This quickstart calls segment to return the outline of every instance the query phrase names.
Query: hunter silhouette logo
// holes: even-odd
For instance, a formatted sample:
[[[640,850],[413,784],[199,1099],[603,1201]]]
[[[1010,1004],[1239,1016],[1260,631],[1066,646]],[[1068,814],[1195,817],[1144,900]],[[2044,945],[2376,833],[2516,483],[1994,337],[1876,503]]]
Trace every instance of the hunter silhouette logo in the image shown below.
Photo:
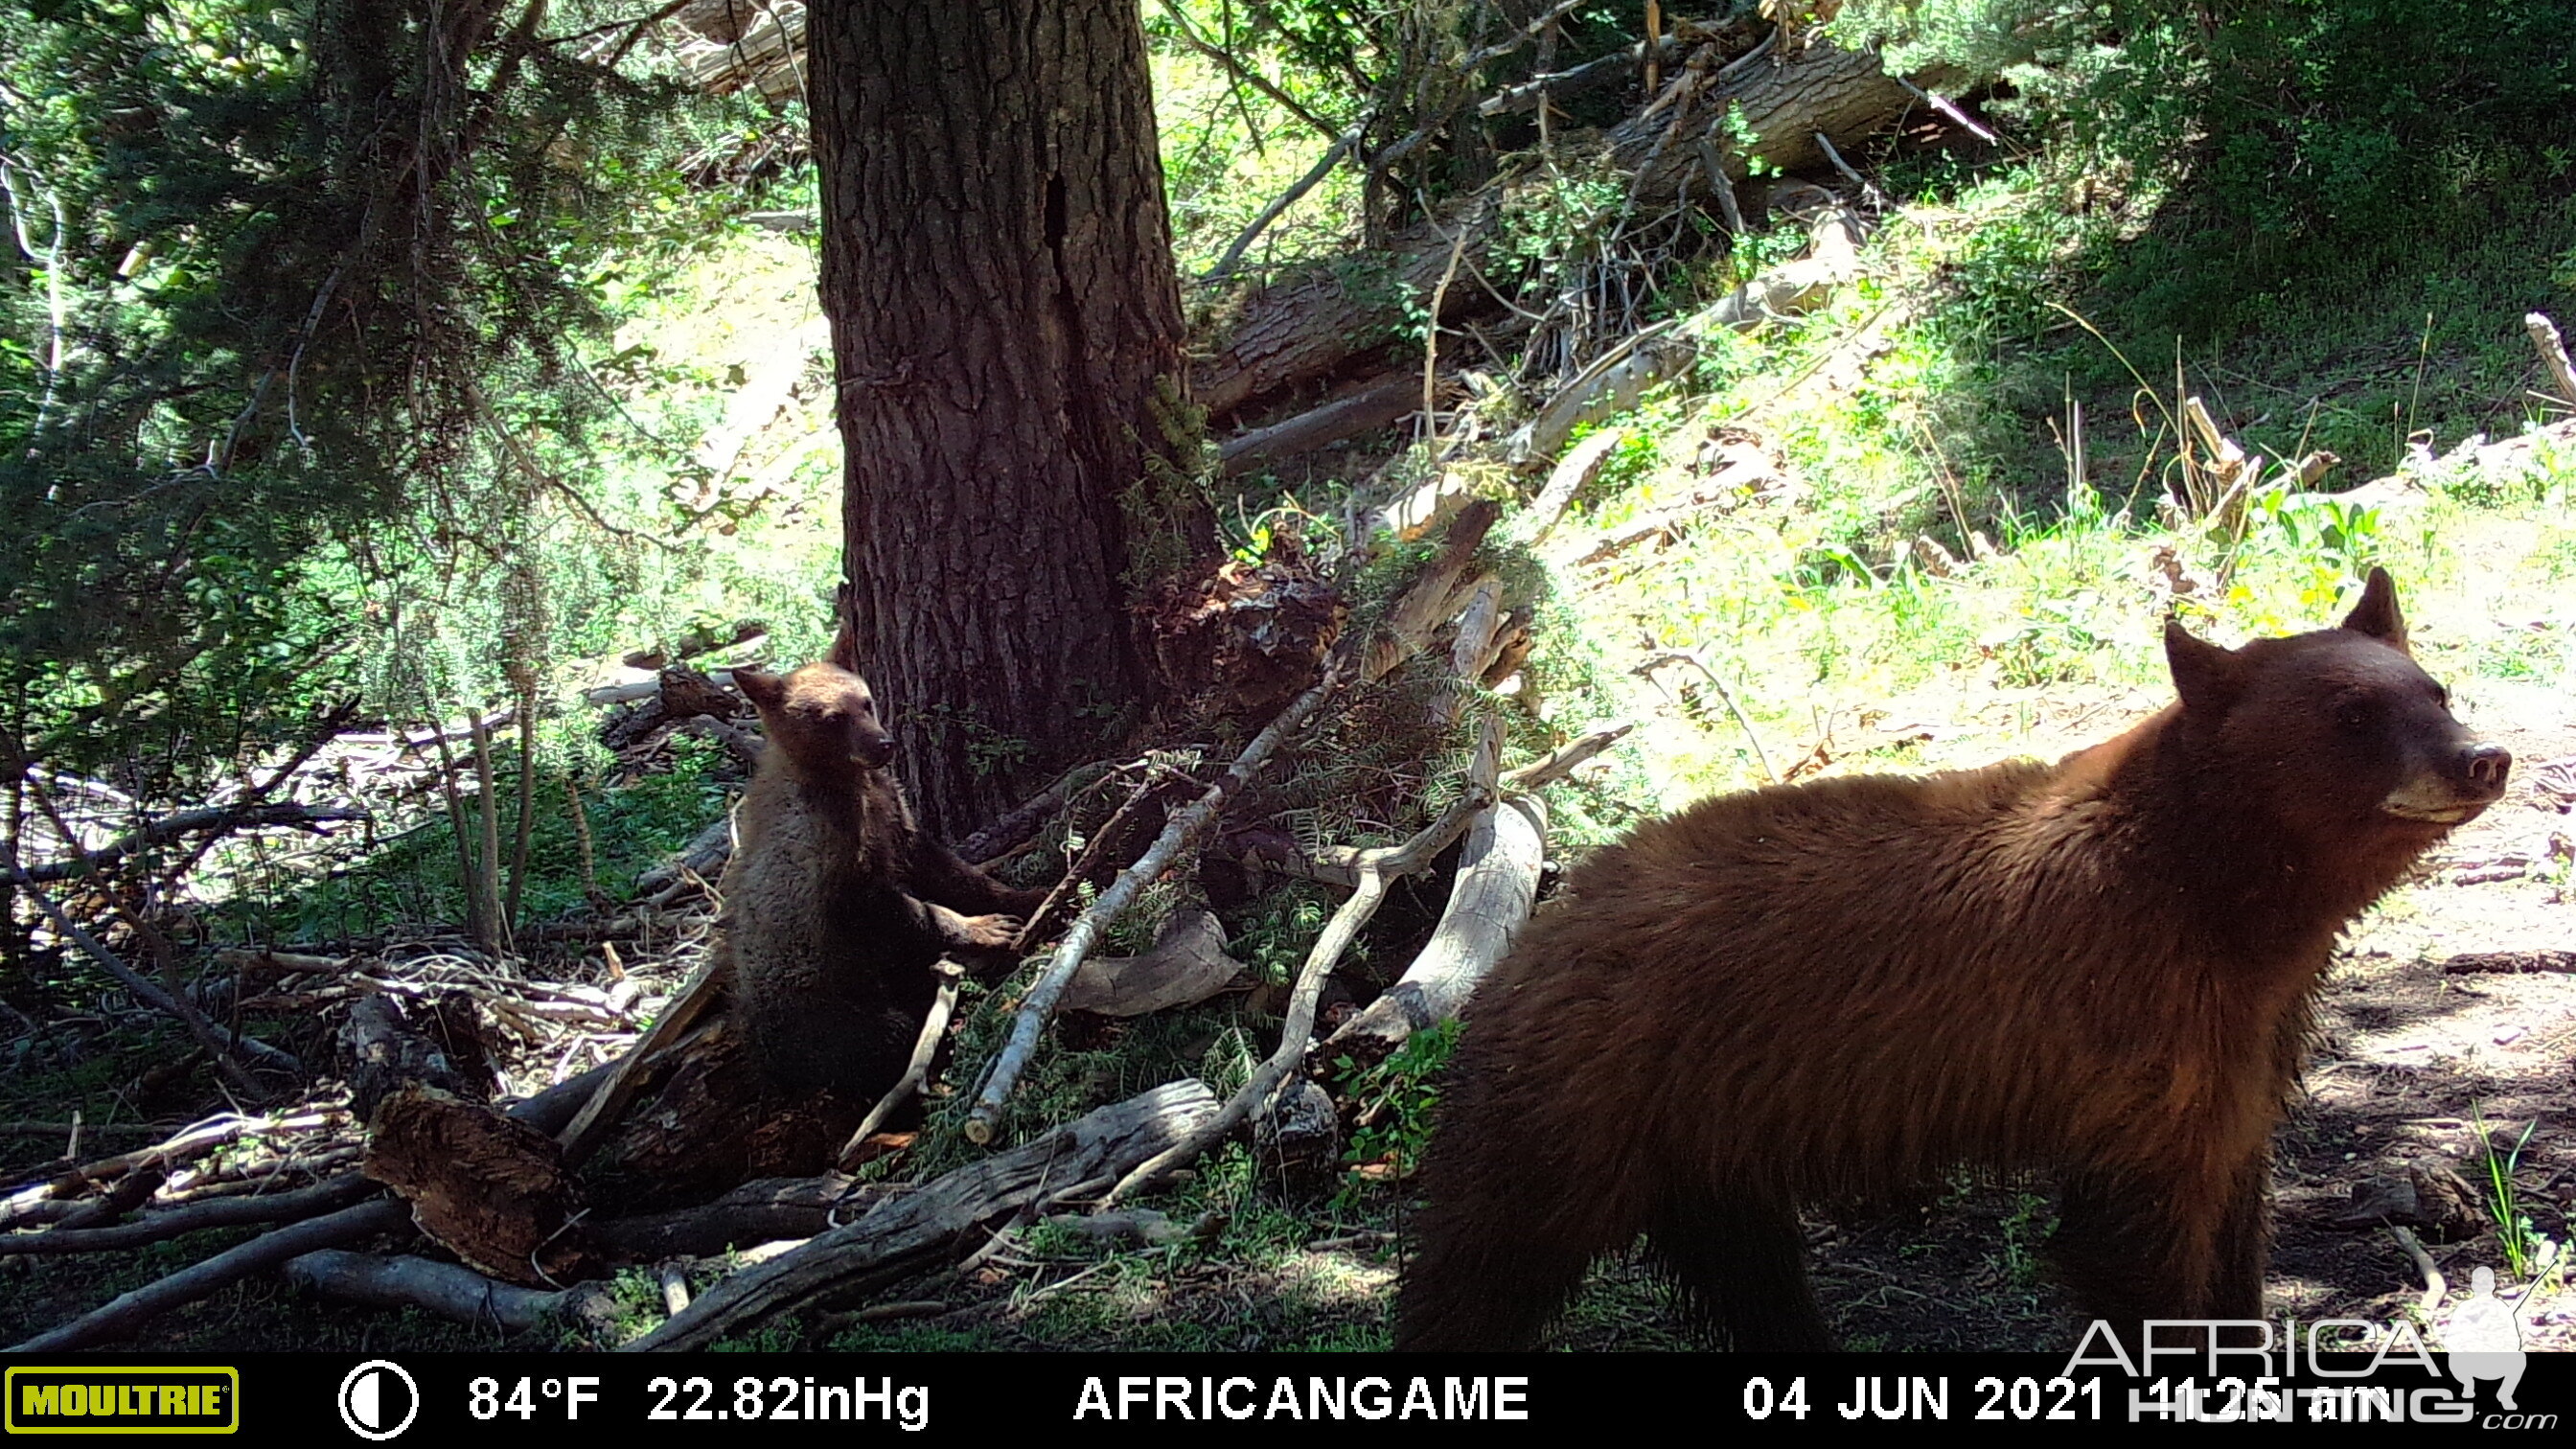
[[[2522,1347],[2520,1319],[2539,1295],[2527,1288],[2519,1306],[2509,1305],[2495,1296],[2495,1272],[2482,1265],[2473,1270],[2470,1293],[2444,1320],[2441,1343],[2449,1353],[2449,1367],[2464,1393],[2474,1399],[2478,1380],[2498,1380],[2497,1399],[2502,1410],[2515,1410],[2514,1391],[2525,1371],[2526,1357]]]

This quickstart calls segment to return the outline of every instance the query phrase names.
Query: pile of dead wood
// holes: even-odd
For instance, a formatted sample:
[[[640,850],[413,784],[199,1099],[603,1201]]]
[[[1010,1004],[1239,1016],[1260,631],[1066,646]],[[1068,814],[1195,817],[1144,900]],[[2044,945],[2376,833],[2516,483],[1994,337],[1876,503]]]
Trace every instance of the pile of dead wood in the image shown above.
[[[265,1117],[213,1119],[115,1157],[64,1163],[0,1200],[0,1256],[116,1251],[216,1226],[271,1224],[270,1231],[17,1345],[31,1351],[103,1343],[253,1273],[279,1270],[315,1291],[363,1303],[408,1304],[507,1329],[599,1321],[599,1277],[622,1264],[664,1271],[675,1316],[640,1346],[698,1346],[779,1311],[846,1297],[964,1256],[993,1230],[1071,1211],[1098,1218],[1253,1122],[1312,1111],[1308,1062],[1380,1055],[1457,1007],[1530,909],[1544,850],[1544,814],[1532,792],[1612,741],[1596,735],[1522,771],[1501,771],[1501,720],[1475,689],[1505,658],[1509,601],[1480,561],[1499,509],[1479,502],[1456,512],[1437,551],[1374,631],[1289,627],[1340,613],[1315,602],[1330,587],[1286,565],[1270,581],[1282,609],[1219,608],[1256,637],[1227,644],[1252,697],[1278,695],[1274,674],[1300,658],[1310,679],[1212,779],[1167,765],[1095,774],[1128,785],[1126,808],[1154,801],[1150,826],[1098,828],[1070,877],[1107,884],[1056,936],[1052,905],[1032,919],[1029,944],[1058,937],[1044,969],[1022,992],[1011,1035],[961,1117],[966,1135],[984,1142],[1054,1018],[1068,1010],[1123,1017],[1200,1002],[1239,976],[1212,914],[1180,911],[1144,955],[1105,959],[1093,948],[1150,883],[1192,862],[1224,814],[1320,712],[1414,660],[1456,687],[1438,691],[1432,728],[1476,739],[1469,791],[1436,821],[1399,846],[1323,852],[1273,866],[1352,887],[1294,983],[1277,1048],[1243,1089],[1221,1104],[1202,1082],[1176,1081],[909,1189],[855,1185],[842,1171],[900,1141],[873,1135],[887,1104],[780,1099],[751,1071],[705,938],[714,905],[703,873],[677,911],[638,901],[596,927],[606,985],[546,981],[453,939],[389,956],[238,951],[229,966],[263,990],[243,1004],[337,1015],[337,1070],[349,1093]],[[1391,990],[1321,1043],[1313,1039],[1322,984],[1398,878],[1421,871],[1463,838],[1447,910],[1427,947]],[[745,1268],[689,1304],[689,1263],[763,1244]],[[621,969],[617,938],[668,931],[649,971]],[[899,1094],[914,1092],[948,1019],[943,999]],[[1025,832],[1076,789],[1063,781],[1019,812]],[[256,1141],[215,1176],[197,1166],[217,1145]],[[435,1253],[361,1251],[368,1241],[421,1236]],[[1255,570],[1223,586],[1232,606],[1265,588]],[[557,1084],[511,1104],[500,1085],[532,1077]],[[706,686],[666,671],[683,702]]]

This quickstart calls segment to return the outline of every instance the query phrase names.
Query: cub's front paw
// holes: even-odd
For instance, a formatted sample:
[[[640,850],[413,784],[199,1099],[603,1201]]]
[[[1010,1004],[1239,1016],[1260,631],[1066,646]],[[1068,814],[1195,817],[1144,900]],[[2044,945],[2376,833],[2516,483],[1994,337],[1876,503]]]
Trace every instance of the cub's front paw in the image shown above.
[[[988,914],[961,918],[962,938],[958,944],[966,949],[987,950],[1008,950],[1017,939],[1022,923],[1018,917],[1000,914]]]

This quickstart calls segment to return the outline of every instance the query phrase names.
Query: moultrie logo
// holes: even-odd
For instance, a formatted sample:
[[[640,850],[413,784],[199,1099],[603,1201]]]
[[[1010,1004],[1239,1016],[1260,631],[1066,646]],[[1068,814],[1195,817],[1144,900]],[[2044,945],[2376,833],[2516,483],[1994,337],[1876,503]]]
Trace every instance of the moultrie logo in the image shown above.
[[[77,1367],[11,1367],[5,1372],[6,1428],[10,1434],[71,1433],[232,1433],[238,1428],[238,1371],[228,1367],[157,1368],[117,1366]]]

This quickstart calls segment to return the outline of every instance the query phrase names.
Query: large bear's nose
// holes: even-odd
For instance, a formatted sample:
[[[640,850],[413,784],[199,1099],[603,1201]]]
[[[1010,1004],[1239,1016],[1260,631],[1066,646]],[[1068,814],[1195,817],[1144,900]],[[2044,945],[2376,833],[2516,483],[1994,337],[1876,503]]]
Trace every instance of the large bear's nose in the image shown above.
[[[2464,774],[2471,783],[2485,790],[2501,793],[2511,768],[2512,756],[2504,747],[2491,743],[2478,743],[2467,748],[2460,759]]]

